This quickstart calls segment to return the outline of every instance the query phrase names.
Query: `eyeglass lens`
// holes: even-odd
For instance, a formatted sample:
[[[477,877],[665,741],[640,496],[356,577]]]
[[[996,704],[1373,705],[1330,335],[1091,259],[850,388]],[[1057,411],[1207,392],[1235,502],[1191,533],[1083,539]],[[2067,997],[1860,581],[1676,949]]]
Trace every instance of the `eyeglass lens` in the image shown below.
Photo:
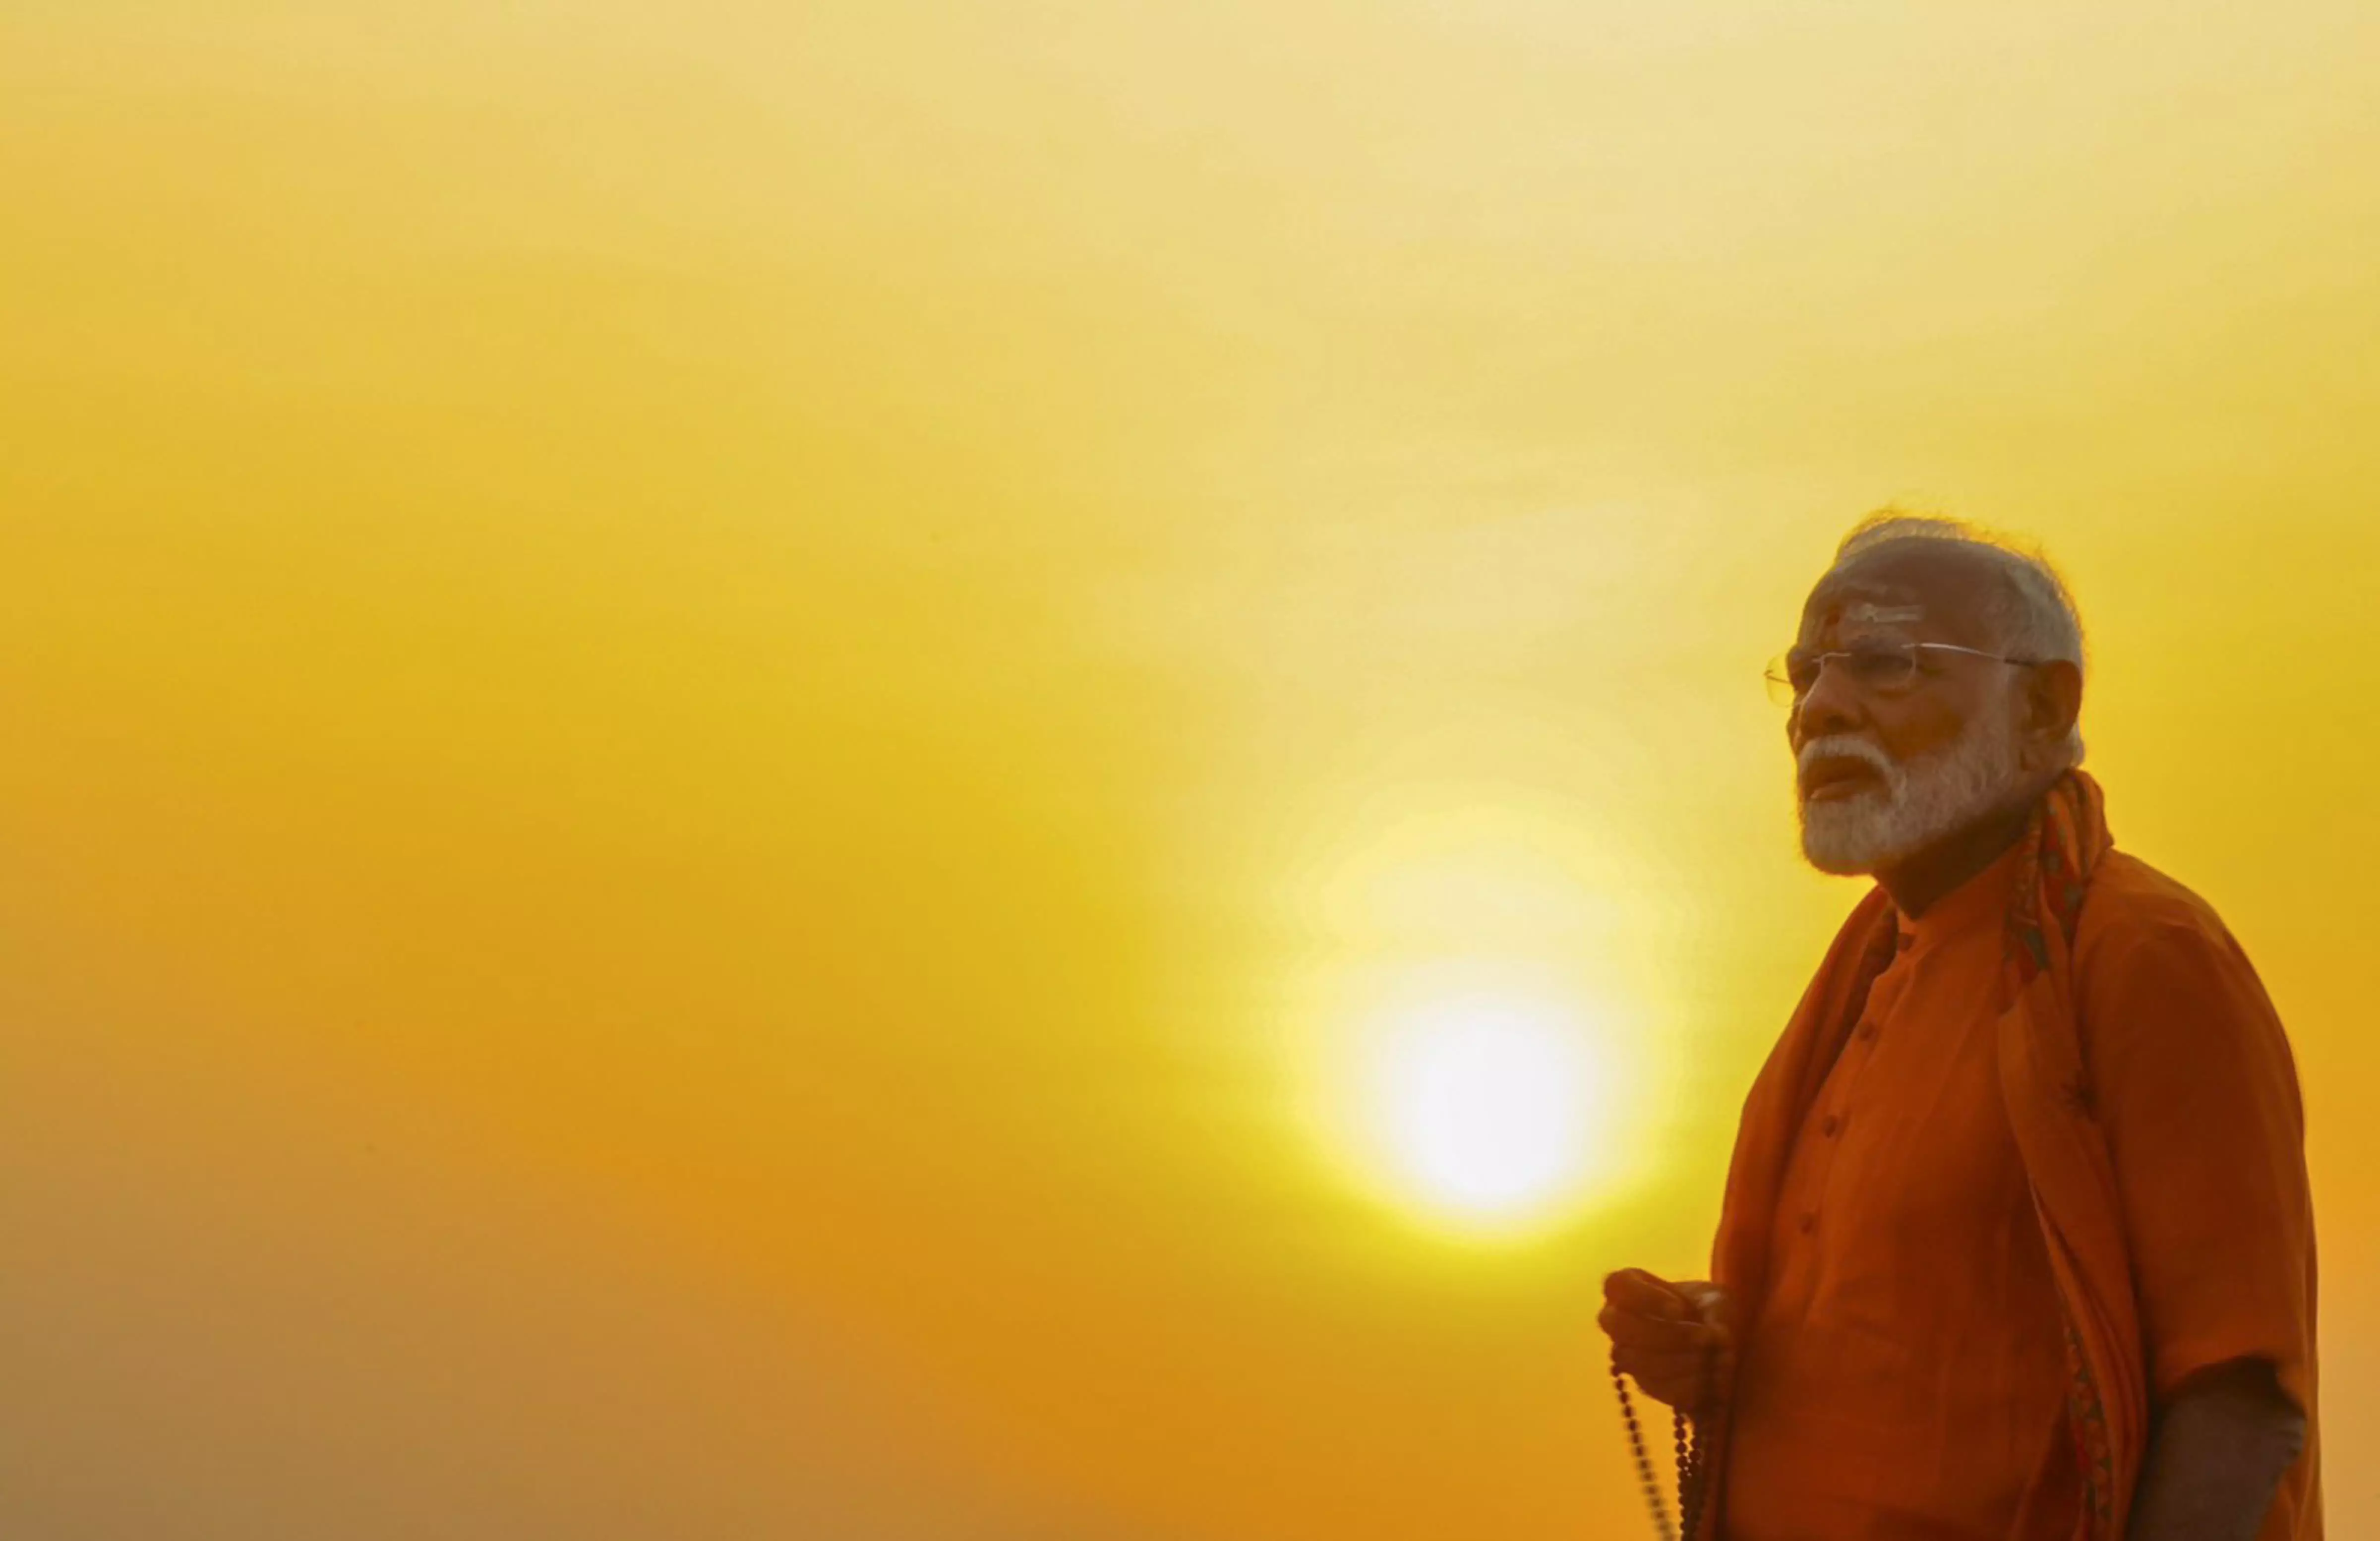
[[[1873,645],[1814,655],[1787,655],[1769,674],[1769,693],[1783,705],[1798,701],[1815,686],[1822,668],[1829,663],[1844,668],[1855,686],[1869,693],[1888,694],[1906,687],[1914,678],[1916,649],[1912,646]]]

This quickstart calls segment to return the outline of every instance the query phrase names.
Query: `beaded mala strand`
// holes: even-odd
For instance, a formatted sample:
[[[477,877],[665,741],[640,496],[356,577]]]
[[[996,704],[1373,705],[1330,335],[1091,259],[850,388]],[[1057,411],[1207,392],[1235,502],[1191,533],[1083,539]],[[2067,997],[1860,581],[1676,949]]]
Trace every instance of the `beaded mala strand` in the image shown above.
[[[1673,1531],[1660,1486],[1655,1475],[1625,1377],[1615,1362],[1611,1373],[1641,1486],[1660,1541],[1700,1541],[1711,1480],[1712,1443],[1706,1441],[1702,1422],[1690,1420],[1684,1409],[1673,1409],[1672,1421],[1681,1528]],[[1705,1354],[1697,1409],[1707,1411],[1714,1406],[1716,1353]]]

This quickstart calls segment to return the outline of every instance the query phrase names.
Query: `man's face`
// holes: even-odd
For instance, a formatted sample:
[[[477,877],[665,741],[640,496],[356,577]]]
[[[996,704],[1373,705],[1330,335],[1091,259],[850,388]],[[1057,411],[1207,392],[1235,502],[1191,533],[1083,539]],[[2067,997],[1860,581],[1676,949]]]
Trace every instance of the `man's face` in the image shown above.
[[[1789,742],[1796,757],[1803,851],[1820,870],[1846,874],[1877,872],[1930,847],[2003,806],[2023,773],[2017,727],[2017,690],[2005,665],[1962,654],[1921,649],[1909,688],[1893,694],[1864,688],[1840,661],[1829,661],[1788,719]],[[1805,656],[1862,647],[1912,642],[1941,642],[2000,652],[1985,621],[1984,599],[1996,576],[1970,554],[1945,543],[1912,541],[1882,546],[1853,558],[1823,578],[1806,603],[1795,649]]]

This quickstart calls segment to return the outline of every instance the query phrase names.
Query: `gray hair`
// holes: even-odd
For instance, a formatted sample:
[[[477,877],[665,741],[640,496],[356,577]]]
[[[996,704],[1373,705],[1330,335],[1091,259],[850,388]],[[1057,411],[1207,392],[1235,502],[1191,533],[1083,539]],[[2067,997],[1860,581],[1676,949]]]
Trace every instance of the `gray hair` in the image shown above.
[[[1887,508],[1866,517],[1845,537],[1836,552],[1836,565],[1876,547],[1902,540],[1925,540],[1951,542],[1977,553],[2002,579],[1985,610],[1999,647],[2013,657],[2037,661],[2065,661],[2088,676],[2083,634],[2071,594],[2057,571],[2037,549],[2028,550],[2005,537],[1959,519]],[[2069,767],[2082,764],[2085,747],[2077,723],[2066,741],[2066,762]]]

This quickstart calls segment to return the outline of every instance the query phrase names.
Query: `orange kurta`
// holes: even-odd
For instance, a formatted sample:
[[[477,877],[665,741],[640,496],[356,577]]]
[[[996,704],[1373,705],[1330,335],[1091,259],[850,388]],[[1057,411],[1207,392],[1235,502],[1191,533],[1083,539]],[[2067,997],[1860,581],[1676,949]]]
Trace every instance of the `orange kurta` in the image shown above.
[[[1725,1488],[1728,1541],[2066,1541],[2077,1533],[2077,1454],[2067,1425],[2070,1374],[2058,1286],[2001,1074],[1999,975],[2010,895],[2028,872],[2022,844],[1915,920],[1876,914],[1868,988],[1842,992],[1857,1016],[1802,1119],[1779,1178],[1735,1398]],[[2072,937],[2070,981],[2089,1109],[2113,1167],[2150,1407],[2194,1371],[2240,1356],[2268,1358],[2311,1420],[2314,1408],[2314,1257],[2296,1078],[2281,1027],[2248,961],[2204,902],[2134,858],[2111,851],[2098,860]],[[2308,1541],[2321,1535],[2314,1438],[2259,1531],[2259,1541]]]

